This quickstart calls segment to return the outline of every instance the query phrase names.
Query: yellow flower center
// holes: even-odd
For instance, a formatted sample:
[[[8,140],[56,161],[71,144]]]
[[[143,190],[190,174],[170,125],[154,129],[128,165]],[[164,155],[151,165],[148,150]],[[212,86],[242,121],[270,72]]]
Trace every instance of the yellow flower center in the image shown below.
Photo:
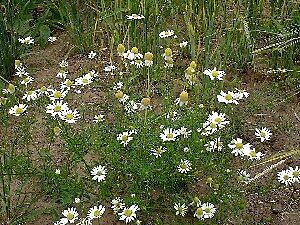
[[[216,123],[211,123],[210,126],[212,128],[217,128],[217,127]]]
[[[197,208],[196,213],[196,214],[200,216],[203,215],[203,209],[202,208]]]
[[[72,86],[73,82],[72,81],[68,79],[68,81],[67,79],[65,83],[67,87],[68,85],[68,87]]]
[[[65,114],[67,115],[65,116],[67,120],[72,120],[74,118],[72,114],[71,113],[67,113],[69,114]]]
[[[15,60],[15,65],[18,66],[22,63],[21,62],[20,60]]]
[[[54,98],[60,98],[62,95],[60,91],[55,91],[53,94]]]
[[[251,152],[249,153],[251,157],[256,157],[256,153],[257,154],[255,150],[251,150],[253,151],[249,151]]]
[[[182,91],[180,95],[180,97],[179,97],[181,102],[187,102],[188,100],[188,93],[186,91]]]
[[[144,106],[149,106],[151,101],[150,98],[144,98],[141,100],[141,104]]]
[[[183,169],[187,169],[187,167],[188,167],[186,163],[183,163],[179,166]]]
[[[293,171],[292,175],[294,176],[292,177],[299,177],[300,173],[297,171]]]
[[[243,144],[241,143],[236,143],[235,145],[237,149],[242,149],[243,148]]]
[[[118,53],[124,53],[125,52],[125,48],[123,44],[118,44],[118,45],[117,49]]]
[[[171,56],[172,54],[172,50],[170,48],[166,48],[165,51],[165,56]]]
[[[288,175],[284,175],[283,178],[284,180],[288,180],[289,178],[289,176]]]
[[[69,221],[73,219],[74,217],[74,216],[72,213],[68,213],[67,216],[66,216]]]
[[[86,83],[88,83],[88,79],[82,79],[82,83],[88,84]]]
[[[8,91],[12,93],[13,92],[15,91],[15,86],[13,84],[9,84],[8,87]]]
[[[131,49],[131,51],[132,53],[137,54],[138,54],[138,48],[134,47]]]
[[[153,54],[149,52],[145,53],[144,59],[150,61],[154,60],[153,59]]]
[[[218,78],[219,72],[215,70],[214,70],[213,70],[211,74],[212,76],[216,78],[217,76]]]
[[[115,94],[116,98],[121,99],[124,95],[124,93],[123,92],[119,90],[119,92],[118,90]]]
[[[262,131],[261,131],[260,135],[262,136],[260,137],[266,137],[266,132]]]
[[[194,69],[195,69],[197,65],[195,61],[193,61],[190,63],[190,67]]]
[[[124,214],[126,217],[130,217],[132,214],[132,210],[130,209],[126,209],[124,210]]]
[[[33,93],[33,91],[29,91],[28,90],[27,95],[32,95]]]
[[[62,130],[58,127],[54,127],[53,130],[53,131],[55,135],[59,135],[61,131]]]
[[[232,100],[233,98],[230,94],[226,94],[224,98],[228,101]]]
[[[214,118],[216,119],[214,120],[217,124],[223,121],[222,120],[220,117],[216,117],[218,118]]]
[[[60,105],[56,105],[54,108],[54,112],[60,112],[61,110],[61,106]]]
[[[122,135],[121,138],[121,140],[126,142],[128,140],[128,136],[126,135]]]
[[[47,91],[47,88],[44,86],[43,85],[40,89],[41,92],[43,92]]]
[[[167,59],[166,58],[166,63],[169,64],[173,64],[173,59],[171,58]]]
[[[211,209],[210,211],[210,208],[206,208],[205,211],[206,213],[210,213]]]
[[[175,136],[171,133],[170,133],[165,136],[169,139],[171,139]]]
[[[94,212],[94,217],[99,217],[101,213],[99,212],[101,211],[97,210]]]
[[[16,114],[20,114],[23,113],[24,110],[22,108],[18,107],[17,109],[16,107],[16,111],[15,109]]]

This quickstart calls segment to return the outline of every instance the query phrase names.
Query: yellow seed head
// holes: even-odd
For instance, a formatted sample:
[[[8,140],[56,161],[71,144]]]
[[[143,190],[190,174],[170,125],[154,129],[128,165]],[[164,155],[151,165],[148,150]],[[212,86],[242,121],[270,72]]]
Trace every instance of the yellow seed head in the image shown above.
[[[151,99],[147,97],[148,98],[144,98],[141,100],[141,104],[144,106],[149,106],[151,102]]]
[[[11,93],[14,93],[15,91],[15,86],[13,84],[9,84],[7,89],[9,89],[7,90]]]
[[[20,107],[16,108],[16,112],[15,110],[16,114],[20,114],[23,113],[24,110],[21,108]]]
[[[15,60],[15,66],[20,66],[21,62],[20,60]]]
[[[195,69],[197,65],[195,61],[193,61],[190,63],[190,68],[191,66],[194,70]]]
[[[153,61],[153,54],[150,52],[146,52],[148,53],[145,53],[144,59],[146,60]]]
[[[186,91],[182,91],[179,97],[180,101],[183,102],[187,102],[188,100],[188,93]]]
[[[168,57],[172,56],[172,50],[170,48],[166,48],[165,51],[165,56],[170,56]]]
[[[211,183],[213,182],[213,178],[212,177],[208,177],[206,181],[206,183],[212,184]]]
[[[123,44],[118,44],[118,45],[117,49],[118,53],[124,53],[125,52],[125,48]]]
[[[203,215],[203,209],[201,208],[197,208],[196,213],[198,215]]]
[[[131,50],[132,53],[137,54],[138,54],[138,48],[137,47],[133,47]]]
[[[123,92],[119,90],[119,91],[116,92],[115,95],[116,98],[121,99],[124,95],[124,93]]]
[[[236,143],[235,145],[237,149],[242,149],[243,148],[243,144],[241,143]]]
[[[219,73],[218,71],[214,70],[211,72],[211,75],[214,77],[218,77]]]
[[[43,92],[47,91],[47,87],[46,86],[42,86],[40,89],[41,92]]]
[[[54,126],[53,131],[56,136],[60,134],[61,133],[61,129],[59,127],[55,127]]]

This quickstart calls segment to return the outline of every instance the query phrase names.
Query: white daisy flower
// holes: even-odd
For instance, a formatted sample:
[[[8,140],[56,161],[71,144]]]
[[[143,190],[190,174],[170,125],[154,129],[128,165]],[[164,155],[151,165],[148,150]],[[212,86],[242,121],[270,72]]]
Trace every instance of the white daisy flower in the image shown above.
[[[153,54],[151,52],[146,52],[148,53],[145,53],[144,57],[145,63],[144,61],[145,66],[149,67],[153,65]]]
[[[61,90],[65,90],[69,91],[74,84],[74,82],[69,79],[67,79],[62,83],[60,84]]]
[[[131,60],[131,61],[141,59],[143,58],[143,55],[140,53],[139,52],[138,48],[134,47],[133,47],[130,52],[129,49],[124,55],[123,54],[124,58]]]
[[[152,149],[151,148],[151,153],[150,154],[155,156],[156,158],[161,157],[162,153],[166,152],[167,149],[164,147],[160,146],[160,147]]]
[[[25,77],[29,76],[29,73],[27,72],[25,67],[23,66],[18,66],[16,69],[15,77],[16,76],[22,77],[25,76],[27,76]]]
[[[89,51],[88,58],[90,59],[94,59],[96,57],[97,53],[93,51],[91,51],[90,53]]]
[[[220,137],[217,138],[204,145],[205,146],[207,151],[211,152],[218,151],[222,151],[223,146],[223,142],[221,142]]]
[[[47,111],[45,112],[51,114],[52,117],[57,116],[55,115],[61,116],[61,115],[63,111],[67,111],[69,110],[68,105],[68,103],[64,103],[63,101],[57,101],[53,102],[46,107]]]
[[[123,85],[124,86],[123,82],[122,82],[118,81],[120,82],[115,83],[113,87],[113,90],[118,90],[122,89]]]
[[[95,206],[89,209],[87,216],[87,218],[89,218],[91,220],[99,218],[101,218],[105,211],[105,207],[101,205],[97,206]]]
[[[125,207],[122,212],[118,213],[118,214],[120,217],[119,221],[120,220],[125,221],[125,223],[128,223],[136,219],[136,211],[140,210],[138,209],[140,208],[136,205],[133,205],[128,208]]]
[[[13,94],[15,92],[16,88],[13,84],[9,83],[6,89],[3,89],[2,93],[3,91],[3,94],[9,94],[7,93]]]
[[[272,134],[269,129],[264,127],[265,128],[258,129],[257,127],[255,130],[255,136],[260,139],[261,142],[264,142],[266,140],[270,140],[270,137]]]
[[[236,91],[236,93],[238,101],[239,100],[243,99],[244,98],[248,98],[249,94],[249,93],[244,90],[241,90],[236,88],[237,93]]]
[[[210,135],[219,130],[225,127],[225,125],[229,124],[229,121],[226,120],[225,115],[226,114],[218,113],[213,111],[209,116],[207,120],[203,125],[203,129],[206,131],[201,133],[203,134],[201,135],[206,135],[206,136]],[[196,130],[199,132],[200,132],[203,130],[201,129]]]
[[[98,115],[95,115],[94,118],[93,122],[98,123],[99,122],[103,122],[104,120],[104,115],[100,115],[102,114]]]
[[[142,68],[144,65],[143,61],[140,59],[136,59],[138,60],[131,61],[130,64],[134,65],[138,68]]]
[[[220,95],[217,95],[217,98],[219,102],[223,103],[230,104],[232,103],[237,105],[238,104],[240,103],[237,101],[238,97],[239,96],[235,93],[228,91],[228,93],[226,93],[223,91],[221,91]]]
[[[50,94],[49,95],[50,100],[53,101],[58,100],[62,100],[67,94],[68,93],[67,90],[62,90],[64,91],[57,90],[49,89]]]
[[[203,217],[206,218],[212,218],[214,215],[216,211],[216,209],[213,204],[209,203],[204,203],[201,208],[203,209],[203,213],[204,213]]]
[[[204,219],[204,212],[202,208],[200,207],[198,207],[195,212],[194,214],[194,218],[195,217],[202,220]]]
[[[61,68],[65,68],[68,67],[68,62],[66,60],[62,60],[59,64],[59,65]]]
[[[52,36],[48,37],[48,42],[51,42],[52,43],[56,41],[58,39],[55,37],[50,37]]]
[[[127,19],[130,20],[138,20],[146,18],[142,15],[133,14],[131,15],[126,15]]]
[[[175,204],[174,208],[176,211],[176,215],[180,215],[184,217],[187,212],[188,207],[184,204],[176,203]]]
[[[75,79],[75,85],[80,85],[84,86],[92,83],[93,81],[93,77],[92,77],[88,74],[87,74],[83,76]]]
[[[194,197],[193,200],[189,205],[189,206],[200,207],[201,206],[201,202],[199,198],[198,197]]]
[[[39,94],[42,95],[48,96],[49,94],[49,90],[52,90],[46,87],[47,86],[42,86],[42,87],[38,89]]]
[[[233,139],[229,145],[228,143],[228,147],[233,150],[232,151],[231,153],[235,155],[236,156],[241,155],[239,156],[243,156],[245,151],[246,152],[249,151],[252,146],[249,143],[245,144],[241,143],[244,141],[242,139],[238,138],[237,139]]]
[[[243,149],[243,151],[244,155],[248,156],[250,160],[260,160],[264,154],[260,152],[256,152],[256,149],[254,148],[250,149],[250,148],[248,149]]]
[[[180,43],[179,44],[180,48],[186,47],[188,43],[188,41],[184,41]]]
[[[224,71],[218,71],[217,72],[216,67],[212,70],[208,69],[204,71],[204,74],[209,76],[211,80],[217,79],[219,80],[223,80],[223,75],[224,77],[225,73]]]
[[[24,78],[21,82],[21,84],[26,86],[34,81],[34,78],[30,76],[28,76]]]
[[[300,169],[297,165],[295,168],[289,167],[288,171],[292,180],[294,181],[292,182],[298,182],[299,184],[300,180]]]
[[[122,201],[124,200],[119,197],[117,197],[111,201],[112,206],[111,208],[113,209],[114,213],[117,213],[125,207],[125,203]]]
[[[14,116],[19,116],[25,112],[27,108],[28,107],[24,104],[18,104],[20,105],[16,105],[10,108],[9,110],[9,114],[16,115]]]
[[[69,123],[74,123],[79,119],[80,115],[77,110],[72,111],[72,110],[69,109],[69,110],[62,111],[60,115],[60,118],[66,122]]]
[[[63,211],[62,213],[65,218],[61,218],[63,219],[59,220],[65,224],[70,223],[75,223],[75,219],[76,220],[78,219],[78,215],[79,215],[76,209],[77,208],[75,208],[71,207],[73,208],[68,208],[68,209]]]
[[[172,37],[170,36],[174,35],[174,31],[172,30],[168,30],[166,31],[162,31],[159,35],[160,38]]]
[[[38,98],[39,96],[39,92],[35,91],[26,91],[25,95],[21,98],[24,99],[26,99],[28,101],[34,100]]]
[[[111,65],[107,66],[103,69],[105,72],[112,72],[117,69],[115,66]],[[120,89],[120,88],[119,87],[119,89]]]
[[[182,160],[181,158],[181,161],[178,167],[177,167],[179,172],[181,173],[185,173],[189,172],[192,168],[191,169],[192,164],[187,160]]]
[[[23,39],[21,38],[18,39],[20,43],[28,45],[33,44],[34,44],[34,39],[30,36],[27,37]]]
[[[57,73],[56,77],[63,79],[67,79],[66,78],[68,75],[68,71],[64,70],[61,70],[61,71]]]
[[[164,132],[160,134],[160,138],[164,141],[162,142],[169,141],[175,141],[177,136],[181,135],[180,134],[179,131],[176,130],[171,128],[167,128],[163,131]]]
[[[239,170],[238,173],[238,180],[247,184],[250,180],[250,174],[247,172],[243,170]]]
[[[189,138],[191,136],[192,130],[187,131],[189,130],[188,129],[184,127],[182,127],[178,130],[180,134],[181,135],[185,138]]]
[[[186,91],[182,91],[180,94],[179,99],[178,97],[175,101],[176,104],[179,104],[179,106],[187,105],[188,103],[188,93]]]
[[[139,103],[137,103],[132,100],[130,101],[126,104],[124,108],[127,113],[135,113],[140,107]]]
[[[294,183],[293,179],[289,170],[284,170],[282,171],[277,173],[278,181],[281,183],[285,184],[287,186],[293,183]]]
[[[132,138],[131,135],[136,133],[133,129],[132,131],[128,131],[118,134],[117,139],[118,140],[122,143],[120,144],[123,144],[124,147],[127,146],[130,141],[133,140],[133,136]]]
[[[104,167],[106,166],[102,166],[101,165],[94,167],[91,172],[92,177],[93,176],[92,180],[97,180],[99,182],[105,180],[107,172],[106,168]]]

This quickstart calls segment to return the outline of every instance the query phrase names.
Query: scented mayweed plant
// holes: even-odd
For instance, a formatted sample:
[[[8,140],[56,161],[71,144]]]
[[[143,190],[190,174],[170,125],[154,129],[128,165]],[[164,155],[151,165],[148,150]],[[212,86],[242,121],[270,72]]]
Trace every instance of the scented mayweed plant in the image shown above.
[[[46,162],[42,169],[38,168],[41,174],[49,175],[43,178],[44,188],[51,189],[48,193],[64,207],[61,218],[54,224],[90,224],[103,218],[107,211],[113,213],[116,219],[125,223],[154,223],[153,215],[158,213],[158,207],[163,215],[170,213],[184,217],[188,215],[194,218],[195,222],[204,220],[211,224],[215,224],[223,219],[224,212],[236,209],[229,196],[240,197],[232,180],[235,176],[231,175],[231,163],[234,157],[241,157],[247,166],[265,156],[265,153],[258,151],[262,145],[271,140],[272,134],[268,128],[254,128],[255,134],[249,134],[261,141],[253,144],[248,138],[236,133],[240,124],[236,122],[237,105],[249,96],[246,90],[230,88],[224,85],[225,71],[215,68],[202,70],[195,59],[182,68],[177,65],[180,60],[181,48],[189,44],[183,41],[181,45],[172,42],[175,36],[173,30],[167,30],[158,34],[165,44],[158,50],[129,47],[130,41],[126,44],[129,49],[125,48],[125,44],[118,44],[115,59],[104,65],[102,73],[113,80],[104,91],[106,97],[104,102],[86,105],[83,99],[84,93],[97,90],[104,83],[98,72],[92,68],[85,68],[81,71],[77,71],[77,77],[69,72],[67,59],[62,60],[59,64],[58,72],[52,75],[57,81],[48,87],[41,84],[36,90],[33,85],[35,81],[21,61],[16,61],[16,84],[9,84],[3,90],[4,95],[1,99],[1,106],[16,120],[35,113],[35,106],[47,117],[49,141],[60,140],[63,144],[59,145],[63,158],[61,164],[51,159],[50,150],[41,150],[40,154]],[[291,168],[278,174],[278,181],[287,185],[299,182],[299,167]],[[196,188],[197,183],[207,187],[207,193],[203,197],[203,202],[196,196],[189,205],[185,200],[199,192]],[[250,174],[244,170],[237,170],[237,180],[244,184],[250,183]],[[134,14],[126,16],[130,23],[146,20],[144,16]],[[84,56],[96,63],[101,55],[95,51],[91,51]],[[175,90],[173,83],[175,79],[180,83],[180,87]],[[74,102],[74,93],[80,97]]]

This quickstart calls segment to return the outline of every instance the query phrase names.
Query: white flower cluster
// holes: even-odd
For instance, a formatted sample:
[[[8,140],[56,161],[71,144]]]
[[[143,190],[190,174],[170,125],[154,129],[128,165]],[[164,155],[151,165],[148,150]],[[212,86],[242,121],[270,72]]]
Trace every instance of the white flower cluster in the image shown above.
[[[211,203],[208,202],[204,203],[200,203],[202,202],[198,199],[200,198],[195,197],[192,203],[188,204],[193,208],[194,213],[194,217],[201,220],[212,218],[216,212],[216,210],[215,206]],[[176,203],[175,204],[174,208],[176,211],[176,215],[186,216],[188,210],[188,206],[183,203],[184,204]]]
[[[297,165],[295,168],[291,167],[288,168],[290,169],[284,170],[283,170],[277,174],[279,182],[285,184],[286,186],[290,185],[294,183],[299,183],[300,181],[300,169]]]
[[[119,216],[119,220],[123,221],[126,223],[130,223],[130,222],[135,220],[137,217],[136,213],[139,209],[138,205],[131,205],[130,207],[126,207],[125,203],[122,201],[124,200],[119,197],[117,197],[111,201],[112,206],[111,207],[113,210],[115,214]]]
[[[231,154],[232,153],[236,156],[240,155],[242,157],[246,156],[250,160],[259,160],[264,154],[260,152],[256,152],[256,149],[251,147],[253,146],[252,145],[248,143],[247,144],[243,144],[243,140],[239,138],[235,139],[234,138],[228,146],[232,150]]]
[[[209,116],[207,120],[203,123],[203,127],[202,128],[198,128],[197,131],[203,135],[208,136],[218,131],[223,128],[228,124],[231,123],[225,118],[225,114],[219,113],[213,111]]]

